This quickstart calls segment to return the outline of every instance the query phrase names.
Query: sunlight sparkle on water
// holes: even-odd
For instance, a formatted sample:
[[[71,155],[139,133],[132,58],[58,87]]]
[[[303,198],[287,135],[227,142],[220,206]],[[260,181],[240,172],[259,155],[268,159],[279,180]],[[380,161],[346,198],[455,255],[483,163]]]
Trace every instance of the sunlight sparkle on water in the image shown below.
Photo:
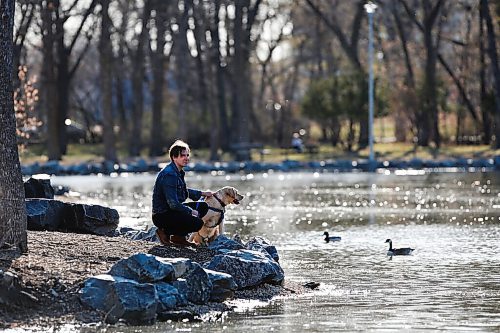
[[[402,176],[412,176],[421,175],[425,175],[425,170],[395,170],[394,173],[395,175]]]
[[[238,233],[245,242],[255,236],[263,236],[276,246],[288,281],[298,283],[312,281],[321,283],[319,288],[285,301],[245,302],[239,304],[236,315],[230,314],[224,323],[229,331],[284,331],[288,329],[298,332],[306,322],[314,332],[330,331],[343,325],[342,331],[398,330],[406,325],[412,331],[422,327],[433,332],[447,329],[462,330],[498,331],[500,324],[499,296],[500,254],[500,173],[438,173],[418,171],[410,171],[392,175],[356,173],[253,173],[254,178],[241,180],[241,174],[218,176],[189,174],[188,183],[193,188],[219,188],[226,185],[233,186],[246,195],[241,204],[229,206],[226,217],[226,231],[229,236]],[[88,186],[90,177],[57,177],[53,185],[65,185],[74,191],[81,191],[84,203],[97,203],[117,209],[120,215],[120,226],[133,225],[139,228],[150,226],[151,192],[154,176],[132,175],[127,179],[114,180],[110,177],[92,177],[92,186]],[[396,247],[416,247],[414,255],[388,259],[385,241],[388,237],[393,239]],[[326,230],[343,237],[341,242],[326,243],[322,234]],[[193,332],[200,333],[211,329],[211,324],[203,323],[197,327],[190,323]],[[157,324],[168,331],[176,330],[177,326]],[[221,331],[221,326],[215,325],[215,331]]]

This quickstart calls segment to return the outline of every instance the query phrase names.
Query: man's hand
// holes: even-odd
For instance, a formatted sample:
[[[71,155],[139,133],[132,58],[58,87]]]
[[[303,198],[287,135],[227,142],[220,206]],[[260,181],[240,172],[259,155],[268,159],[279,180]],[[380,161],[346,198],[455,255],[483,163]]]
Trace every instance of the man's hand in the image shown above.
[[[199,216],[199,212],[198,211],[193,209],[191,212],[192,216],[197,217]]]
[[[210,197],[214,195],[214,192],[210,191],[205,191],[200,194],[205,197]]]

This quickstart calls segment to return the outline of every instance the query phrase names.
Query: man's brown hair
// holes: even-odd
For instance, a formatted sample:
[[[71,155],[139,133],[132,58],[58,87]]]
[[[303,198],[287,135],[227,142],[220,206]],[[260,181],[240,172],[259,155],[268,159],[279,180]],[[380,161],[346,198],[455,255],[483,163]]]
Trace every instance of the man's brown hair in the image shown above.
[[[169,151],[169,155],[171,160],[173,160],[174,157],[178,157],[181,155],[182,151],[187,150],[188,154],[190,151],[190,149],[188,144],[181,140],[177,140],[170,146]]]

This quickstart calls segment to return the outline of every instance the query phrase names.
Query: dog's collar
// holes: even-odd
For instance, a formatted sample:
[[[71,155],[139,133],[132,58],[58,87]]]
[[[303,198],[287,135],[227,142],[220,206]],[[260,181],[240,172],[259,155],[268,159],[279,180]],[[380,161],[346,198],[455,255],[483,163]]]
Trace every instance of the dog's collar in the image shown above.
[[[210,238],[211,237],[207,236],[205,237],[201,235],[199,231],[197,232],[200,237],[201,238],[204,245],[208,245],[208,242]]]
[[[215,193],[213,196],[219,203],[222,207],[223,209],[226,205],[220,198],[219,199]]]
[[[224,207],[221,208],[223,209],[219,209],[214,207],[209,206],[208,208],[220,214],[220,216],[218,222],[213,226],[206,226],[209,228],[214,228],[221,224],[224,218]]]

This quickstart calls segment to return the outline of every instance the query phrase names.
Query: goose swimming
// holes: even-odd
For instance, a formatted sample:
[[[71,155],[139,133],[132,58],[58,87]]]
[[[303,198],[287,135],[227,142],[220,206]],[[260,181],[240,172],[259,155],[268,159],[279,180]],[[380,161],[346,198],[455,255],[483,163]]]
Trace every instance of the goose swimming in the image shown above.
[[[388,256],[399,255],[409,255],[415,250],[412,248],[393,248],[392,245],[392,241],[391,239],[387,239],[385,242],[385,243],[389,243],[389,249],[387,253]]]
[[[324,239],[326,243],[330,242],[331,241],[340,241],[341,239],[341,237],[339,236],[329,236],[329,233],[325,231],[323,235],[326,237]]]

